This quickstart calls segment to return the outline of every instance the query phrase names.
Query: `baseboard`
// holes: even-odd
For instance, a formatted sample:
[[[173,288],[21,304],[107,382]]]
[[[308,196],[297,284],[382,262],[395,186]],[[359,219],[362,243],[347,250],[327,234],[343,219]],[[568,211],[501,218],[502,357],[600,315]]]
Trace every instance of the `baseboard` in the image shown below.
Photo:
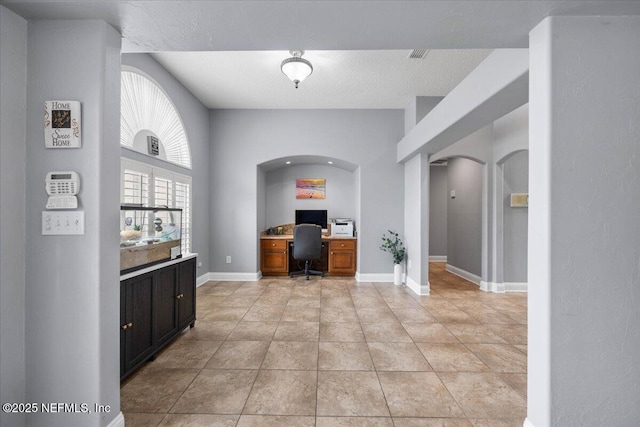
[[[360,282],[384,282],[393,283],[394,278],[392,273],[361,273],[357,272],[355,276],[356,280]]]
[[[480,290],[485,291],[483,292],[501,293],[505,293],[505,288],[504,283],[490,282],[481,281],[479,287],[480,285]]]
[[[122,412],[121,412],[106,426],[109,427],[125,427],[125,419]]]
[[[504,283],[505,291],[508,292],[528,292],[528,283],[526,282],[506,282]]]
[[[211,281],[258,281],[262,276],[261,270],[255,273],[246,273],[224,272],[208,272],[208,280]]]
[[[481,282],[481,277],[474,274],[466,271],[454,266],[447,264],[446,267],[446,271],[461,277],[476,284],[476,285],[480,286]]]
[[[525,418],[523,425],[523,427],[535,427],[533,423],[528,420],[528,418]]]
[[[210,277],[210,273],[205,273],[196,278],[196,287],[197,287],[201,286],[211,280],[209,277]]]
[[[434,256],[429,256],[429,262],[447,262],[447,256],[442,256],[432,255]]]
[[[411,278],[407,276],[406,279],[406,286],[410,289],[417,295],[430,295],[430,286],[429,282],[426,286],[422,286],[416,282]]]

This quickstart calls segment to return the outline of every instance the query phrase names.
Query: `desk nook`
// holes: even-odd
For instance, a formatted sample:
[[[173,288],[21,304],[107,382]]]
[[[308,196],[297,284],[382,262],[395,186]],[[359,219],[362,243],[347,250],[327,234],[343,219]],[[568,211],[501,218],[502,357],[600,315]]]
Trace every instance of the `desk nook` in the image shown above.
[[[304,268],[304,261],[293,259],[293,231],[294,223],[270,229],[270,232],[281,233],[283,234],[270,234],[262,232],[260,238],[260,263],[263,276],[286,276],[293,272]],[[322,271],[331,276],[346,276],[351,277],[355,275],[357,267],[357,239],[353,237],[338,237],[327,234],[322,236],[322,255],[320,260],[314,262],[313,269]]]

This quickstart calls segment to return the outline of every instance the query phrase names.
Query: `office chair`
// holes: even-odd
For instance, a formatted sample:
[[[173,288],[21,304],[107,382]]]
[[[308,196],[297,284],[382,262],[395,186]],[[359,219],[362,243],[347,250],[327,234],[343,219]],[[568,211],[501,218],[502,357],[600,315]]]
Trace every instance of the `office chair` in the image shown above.
[[[293,248],[293,257],[297,260],[305,260],[305,265],[304,270],[289,273],[291,277],[302,274],[306,275],[306,280],[309,280],[309,275],[319,275],[324,276],[324,272],[310,269],[311,260],[318,260],[321,258],[322,248],[321,226],[310,224],[300,224],[295,226],[293,233],[294,237]]]

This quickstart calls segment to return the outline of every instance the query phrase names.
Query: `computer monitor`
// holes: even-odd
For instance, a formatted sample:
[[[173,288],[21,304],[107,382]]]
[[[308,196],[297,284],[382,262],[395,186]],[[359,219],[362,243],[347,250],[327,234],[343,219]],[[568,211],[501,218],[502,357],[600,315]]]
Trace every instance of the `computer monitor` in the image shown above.
[[[324,229],[327,229],[327,210],[295,210],[295,224],[315,224],[320,226]]]

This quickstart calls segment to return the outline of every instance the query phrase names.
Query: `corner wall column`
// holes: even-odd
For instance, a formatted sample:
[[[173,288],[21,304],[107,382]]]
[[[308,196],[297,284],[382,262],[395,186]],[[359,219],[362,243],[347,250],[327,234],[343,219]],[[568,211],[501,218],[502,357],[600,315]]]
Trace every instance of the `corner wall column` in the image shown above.
[[[26,402],[57,402],[77,405],[79,411],[27,414],[27,426],[101,427],[121,420],[119,386],[119,235],[120,79],[120,34],[105,22],[96,20],[35,20],[28,23],[26,193],[26,314],[25,320],[26,386]],[[47,171],[77,171],[80,177],[78,210],[85,211],[85,235],[41,235],[42,212],[47,202],[44,181]],[[70,149],[45,149],[43,132],[44,102],[51,100],[80,100],[82,112],[81,129],[82,147]],[[94,404],[109,406],[109,411],[95,411]],[[81,412],[83,402],[91,412]]]
[[[538,427],[571,425],[590,426],[614,425],[625,426],[636,425],[640,417],[640,370],[637,365],[640,355],[640,224],[640,143],[640,16],[615,17],[549,17],[530,32],[530,130],[528,282],[529,286],[528,325],[528,411],[525,425]]]
[[[427,154],[419,153],[405,163],[405,188],[404,235],[407,251],[407,258],[406,285],[419,295],[429,295],[430,289],[429,280],[429,193],[429,183],[430,167]]]

